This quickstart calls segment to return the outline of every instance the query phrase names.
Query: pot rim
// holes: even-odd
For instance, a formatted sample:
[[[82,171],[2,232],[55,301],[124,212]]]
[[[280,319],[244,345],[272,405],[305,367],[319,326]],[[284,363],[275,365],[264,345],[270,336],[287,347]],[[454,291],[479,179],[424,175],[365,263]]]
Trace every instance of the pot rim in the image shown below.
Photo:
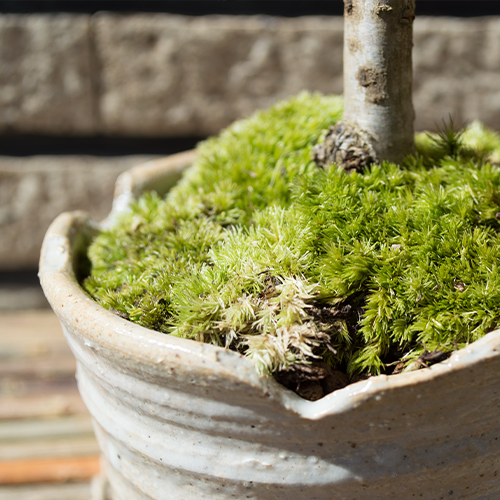
[[[39,275],[43,290],[51,306],[65,328],[77,335],[84,344],[101,353],[112,353],[113,358],[129,362],[133,359],[140,361],[144,372],[160,373],[172,366],[189,366],[192,378],[196,378],[197,371],[205,377],[208,372],[230,381],[239,387],[244,386],[274,400],[281,406],[308,419],[317,419],[330,415],[347,411],[372,398],[380,398],[386,391],[419,386],[456,371],[469,370],[485,360],[500,356],[500,329],[494,330],[475,342],[460,350],[452,353],[451,357],[426,369],[394,375],[379,375],[351,384],[316,401],[307,401],[279,384],[270,376],[259,376],[250,361],[238,353],[219,347],[150,330],[121,318],[96,303],[83,289],[78,282],[76,265],[91,238],[99,229],[109,227],[118,215],[126,211],[129,204],[143,192],[161,185],[161,191],[166,192],[180,178],[182,173],[195,159],[195,151],[189,151],[141,164],[123,173],[117,180],[112,211],[104,221],[97,223],[84,211],[65,212],[56,218],[46,233],[41,252]]]

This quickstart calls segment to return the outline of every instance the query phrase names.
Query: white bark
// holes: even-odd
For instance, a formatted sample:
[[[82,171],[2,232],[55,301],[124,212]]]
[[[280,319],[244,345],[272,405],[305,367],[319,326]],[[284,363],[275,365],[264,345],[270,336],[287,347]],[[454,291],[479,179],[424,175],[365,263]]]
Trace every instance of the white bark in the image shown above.
[[[353,125],[369,143],[375,152],[375,161],[379,162],[384,160],[398,162],[405,156],[414,152],[414,133],[413,129],[414,115],[412,100],[412,29],[415,7],[415,0],[345,0],[344,71],[344,86],[345,106],[343,120],[344,127]]]

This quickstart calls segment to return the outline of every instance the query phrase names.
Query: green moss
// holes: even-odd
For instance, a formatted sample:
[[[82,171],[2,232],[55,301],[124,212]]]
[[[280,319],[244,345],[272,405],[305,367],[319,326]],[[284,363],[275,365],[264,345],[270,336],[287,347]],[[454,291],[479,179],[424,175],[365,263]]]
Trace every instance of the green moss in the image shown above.
[[[261,373],[274,372],[319,359],[353,374],[386,372],[400,359],[408,366],[427,349],[447,353],[479,338],[500,324],[500,240],[500,171],[495,164],[500,156],[500,137],[476,122],[462,132],[449,126],[435,135],[417,135],[417,153],[400,166],[392,164],[374,165],[362,173],[348,173],[334,165],[323,171],[310,161],[312,148],[325,129],[341,117],[341,99],[304,93],[238,123],[199,146],[196,163],[163,201],[154,192],[141,197],[112,229],[102,232],[88,249],[93,271],[84,283],[86,290],[105,307],[148,328],[235,349],[251,358]]]

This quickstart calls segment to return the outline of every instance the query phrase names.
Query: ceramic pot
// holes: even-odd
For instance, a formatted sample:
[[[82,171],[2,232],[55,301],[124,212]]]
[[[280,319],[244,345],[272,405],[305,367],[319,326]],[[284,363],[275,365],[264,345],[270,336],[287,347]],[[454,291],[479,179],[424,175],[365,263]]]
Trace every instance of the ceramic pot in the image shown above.
[[[77,377],[81,394],[93,418],[114,500],[188,500],[215,499],[304,500],[474,499],[491,500],[500,498],[500,331],[496,331],[428,369],[392,376],[378,376],[348,386],[314,402],[306,401],[269,378],[260,378],[248,360],[232,351],[155,332],[133,324],[103,309],[82,290],[78,281],[87,270],[86,248],[99,226],[81,211],[61,214],[50,227],[44,240],[40,266],[40,279],[47,298],[62,323],[65,334],[78,362]],[[116,215],[126,209],[129,201],[145,190],[167,191],[192,161],[194,153],[185,153],[134,168],[119,179],[112,214],[102,225],[110,224]]]

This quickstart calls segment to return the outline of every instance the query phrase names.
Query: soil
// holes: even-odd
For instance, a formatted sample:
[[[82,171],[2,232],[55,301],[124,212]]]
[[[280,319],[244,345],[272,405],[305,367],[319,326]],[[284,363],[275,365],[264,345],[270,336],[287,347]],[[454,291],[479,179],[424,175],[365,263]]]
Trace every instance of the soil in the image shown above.
[[[345,366],[339,366],[334,369],[323,361],[317,360],[308,365],[294,364],[289,369],[280,371],[274,374],[275,380],[305,399],[313,401],[317,400],[336,390],[340,389],[355,381],[361,380],[364,376],[351,380],[347,374]],[[364,299],[362,294],[353,294],[350,298],[334,307],[326,305],[318,305],[311,307],[308,311],[315,323],[321,326],[324,331],[328,332],[329,325],[334,328],[339,319],[345,321],[350,336],[355,339],[364,310]],[[336,353],[335,349],[331,346],[327,346],[332,352]]]
[[[359,374],[349,377],[345,366],[339,365],[334,369],[323,361],[316,360],[307,365],[296,364],[287,369],[274,373],[274,377],[277,381],[303,398],[312,401],[318,400],[336,390],[341,389],[352,383],[369,378],[369,374]],[[314,306],[308,310],[314,321],[328,332],[328,325],[333,325],[340,319],[345,321],[350,335],[355,339],[364,311],[364,299],[361,293],[352,295],[349,299],[334,307],[328,306]],[[400,361],[406,352],[394,346],[386,355],[383,360],[386,366],[385,375],[395,375],[402,372],[405,367],[404,363]],[[424,351],[416,361],[415,369],[425,368],[449,358],[452,353],[445,353],[438,349],[429,352],[424,345]],[[330,346],[331,351],[335,349]]]
[[[328,365],[321,361],[315,361],[308,365],[292,365],[291,369],[279,371],[275,375],[275,379],[283,385],[305,399],[313,401],[317,400],[328,394],[349,384],[349,378],[346,374],[339,370],[334,370]]]

